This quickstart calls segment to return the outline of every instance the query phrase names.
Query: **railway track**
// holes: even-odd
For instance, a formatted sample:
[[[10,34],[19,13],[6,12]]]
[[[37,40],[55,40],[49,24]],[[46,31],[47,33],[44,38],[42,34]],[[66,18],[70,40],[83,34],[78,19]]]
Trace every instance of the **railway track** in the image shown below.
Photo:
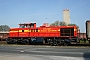
[[[82,43],[80,44],[73,44],[67,47],[90,47],[90,44],[86,44]],[[24,44],[7,44],[7,42],[5,41],[0,41],[0,45],[26,45]],[[49,46],[51,45],[47,45],[37,44],[32,44],[29,46]],[[62,46],[60,45],[59,45],[60,47]],[[64,45],[63,47],[65,47]]]
[[[0,41],[0,44],[7,44],[7,42],[5,41]]]

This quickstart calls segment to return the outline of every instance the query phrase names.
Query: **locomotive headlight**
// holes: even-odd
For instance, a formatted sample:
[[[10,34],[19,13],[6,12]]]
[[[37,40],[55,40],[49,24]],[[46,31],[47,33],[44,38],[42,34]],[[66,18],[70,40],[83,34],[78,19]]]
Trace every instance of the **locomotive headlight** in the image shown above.
[[[60,31],[60,30],[61,29],[57,30]]]
[[[77,29],[74,29],[74,31],[77,31]]]

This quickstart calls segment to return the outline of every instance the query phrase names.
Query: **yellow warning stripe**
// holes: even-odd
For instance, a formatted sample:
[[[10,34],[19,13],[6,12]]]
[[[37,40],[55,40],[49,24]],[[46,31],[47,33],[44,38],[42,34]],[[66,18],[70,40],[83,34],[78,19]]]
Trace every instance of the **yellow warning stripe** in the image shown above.
[[[9,31],[12,32],[19,32],[17,31]]]
[[[40,32],[40,30],[37,31]]]
[[[26,30],[22,31],[24,30],[19,30],[19,32],[30,32],[30,30]]]
[[[58,30],[38,30],[38,32],[53,32],[60,31],[60,29]],[[20,30],[18,31],[9,31],[12,32],[36,32],[36,30],[31,30],[33,31],[29,30],[23,30],[25,31]]]
[[[55,32],[60,31],[60,29],[58,30],[46,30],[48,31],[44,30],[38,30],[38,32]]]
[[[28,30],[24,30],[24,32],[31,32]]]
[[[22,32],[22,30],[19,30],[19,32]]]

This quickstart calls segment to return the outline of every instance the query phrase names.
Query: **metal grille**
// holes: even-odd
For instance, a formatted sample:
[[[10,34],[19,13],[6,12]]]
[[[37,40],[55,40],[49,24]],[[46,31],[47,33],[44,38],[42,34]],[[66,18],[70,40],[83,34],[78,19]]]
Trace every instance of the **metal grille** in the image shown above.
[[[60,35],[63,36],[74,36],[74,28],[61,28],[60,31]]]

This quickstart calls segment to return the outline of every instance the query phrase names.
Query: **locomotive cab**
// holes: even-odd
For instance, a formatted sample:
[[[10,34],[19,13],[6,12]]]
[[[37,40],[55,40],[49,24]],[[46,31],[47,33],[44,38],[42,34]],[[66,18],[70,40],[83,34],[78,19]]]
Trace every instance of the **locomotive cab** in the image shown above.
[[[8,42],[6,43],[26,43],[24,44],[28,43],[28,39],[26,39],[30,37],[30,29],[32,28],[36,28],[36,23],[21,23],[20,25],[19,23],[19,28],[11,28],[10,30],[9,37],[6,41]]]
[[[19,24],[19,28],[36,28],[36,23],[22,23],[24,24]]]
[[[19,44],[20,42],[23,43],[24,42],[25,43],[29,43],[30,33],[31,35],[30,31],[32,30],[29,29],[34,28],[36,28],[36,23],[22,23],[24,24],[19,24],[19,31],[18,36],[20,37],[18,41]]]

